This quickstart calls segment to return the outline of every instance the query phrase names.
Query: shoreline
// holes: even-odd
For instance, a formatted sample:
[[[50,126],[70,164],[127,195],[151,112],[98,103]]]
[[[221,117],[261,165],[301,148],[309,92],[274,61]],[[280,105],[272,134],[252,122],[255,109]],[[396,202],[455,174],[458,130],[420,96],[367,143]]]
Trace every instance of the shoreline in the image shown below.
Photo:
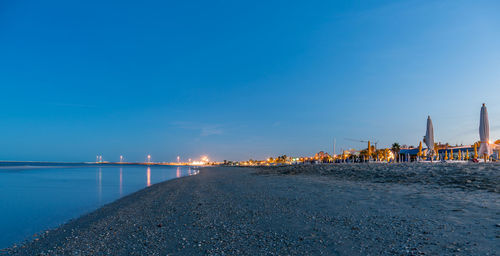
[[[86,255],[90,254],[105,255],[160,255],[171,254],[192,255],[215,254],[221,255],[234,254],[327,254],[350,255],[375,254],[493,254],[500,250],[500,225],[498,194],[481,190],[471,191],[449,187],[437,188],[416,183],[403,184],[363,181],[341,180],[337,177],[320,175],[287,175],[275,173],[264,174],[257,168],[210,167],[201,169],[199,174],[166,181],[133,193],[47,232],[43,232],[38,239],[7,249],[7,253],[14,255]],[[478,195],[482,202],[474,202]]]
[[[145,187],[141,189],[119,198],[106,204],[105,204],[94,210],[89,211],[77,217],[69,219],[63,223],[60,224],[52,228],[47,229],[34,234],[33,234],[32,238],[23,240],[24,241],[19,241],[14,243],[10,246],[5,248],[0,248],[0,254],[5,253],[11,252],[12,254],[12,249],[22,247],[37,241],[41,238],[46,236],[49,233],[56,231],[65,227],[65,226],[73,224],[73,222],[80,220],[80,219],[89,217],[91,215],[99,214],[98,212],[102,210],[107,207],[112,207],[112,205],[116,203],[120,203],[118,201],[124,200],[129,197],[133,196],[137,193],[144,193],[144,191],[152,187],[175,180],[187,178],[191,177],[196,175],[189,175],[187,176],[182,176],[177,178],[166,180],[162,182],[156,183],[148,187]],[[47,168],[55,168],[51,166]]]
[[[100,167],[86,166],[47,166],[42,167],[16,167],[4,169],[0,169],[0,188],[2,192],[0,199],[3,218],[0,221],[0,249],[6,248],[14,244],[37,238],[36,235],[46,230],[55,228],[81,216],[94,211],[103,206],[146,187],[169,179],[196,174],[199,168],[159,166],[104,166]]]

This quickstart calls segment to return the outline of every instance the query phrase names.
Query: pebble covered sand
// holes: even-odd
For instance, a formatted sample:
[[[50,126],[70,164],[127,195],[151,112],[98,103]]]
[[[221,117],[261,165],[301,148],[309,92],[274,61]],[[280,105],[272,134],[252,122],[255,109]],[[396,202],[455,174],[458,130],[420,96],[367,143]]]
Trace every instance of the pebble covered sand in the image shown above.
[[[352,164],[332,164],[279,166],[263,167],[259,168],[259,173],[276,174],[314,174],[330,176],[336,179],[382,183],[416,184],[429,185],[437,185],[441,187],[452,187],[470,190],[484,190],[492,192],[500,193],[500,163],[437,163],[404,163],[398,164],[376,163]]]
[[[123,198],[96,211],[42,234],[35,240],[9,248],[6,252],[15,255],[497,255],[500,250],[500,195],[498,191],[498,175],[483,175],[492,172],[500,173],[500,165],[435,165],[339,164],[334,166],[322,165],[304,167],[242,168],[230,167],[202,168],[200,174],[157,184]],[[446,178],[448,172],[453,178]]]

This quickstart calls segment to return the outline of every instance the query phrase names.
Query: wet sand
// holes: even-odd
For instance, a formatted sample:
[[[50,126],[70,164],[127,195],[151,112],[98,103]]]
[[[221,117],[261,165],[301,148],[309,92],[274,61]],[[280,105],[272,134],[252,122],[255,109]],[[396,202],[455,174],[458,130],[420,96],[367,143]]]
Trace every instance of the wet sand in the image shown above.
[[[160,183],[125,197],[98,210],[41,235],[38,239],[9,249],[9,253],[15,255],[283,255],[495,255],[500,251],[500,194],[491,189],[472,189],[429,182],[400,182],[386,181],[365,175],[353,178],[349,175],[326,175],[315,170],[323,166],[317,166],[302,170],[292,169],[218,167],[201,169],[200,174]],[[391,165],[391,172],[406,172],[408,168],[400,165]],[[351,172],[359,165],[352,165],[341,172]],[[369,170],[376,165],[364,165],[360,170]]]

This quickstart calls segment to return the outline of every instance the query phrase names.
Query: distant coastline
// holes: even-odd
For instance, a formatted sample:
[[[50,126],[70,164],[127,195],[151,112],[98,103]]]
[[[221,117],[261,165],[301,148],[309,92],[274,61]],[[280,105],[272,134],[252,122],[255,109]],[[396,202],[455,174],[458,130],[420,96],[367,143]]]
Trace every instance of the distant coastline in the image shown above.
[[[0,160],[0,168],[4,166],[8,167],[17,166],[73,166],[71,165],[79,166],[83,165],[90,166],[114,165],[137,165],[144,166],[142,165],[154,166],[158,165],[159,166],[204,166],[202,165],[196,165],[185,163],[176,163],[154,162],[149,163],[145,162],[61,162],[39,161],[10,161]]]

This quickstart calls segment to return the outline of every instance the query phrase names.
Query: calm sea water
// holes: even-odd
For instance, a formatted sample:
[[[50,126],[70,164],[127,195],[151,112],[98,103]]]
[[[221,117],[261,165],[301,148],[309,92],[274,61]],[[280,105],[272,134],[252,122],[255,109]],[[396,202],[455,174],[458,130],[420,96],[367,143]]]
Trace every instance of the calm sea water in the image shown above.
[[[34,234],[57,226],[94,210],[121,197],[156,183],[179,177],[196,174],[198,170],[190,167],[121,165],[112,166],[108,165],[60,164],[6,163],[0,163],[0,248],[8,247],[15,243],[21,242],[27,239],[32,239]]]

